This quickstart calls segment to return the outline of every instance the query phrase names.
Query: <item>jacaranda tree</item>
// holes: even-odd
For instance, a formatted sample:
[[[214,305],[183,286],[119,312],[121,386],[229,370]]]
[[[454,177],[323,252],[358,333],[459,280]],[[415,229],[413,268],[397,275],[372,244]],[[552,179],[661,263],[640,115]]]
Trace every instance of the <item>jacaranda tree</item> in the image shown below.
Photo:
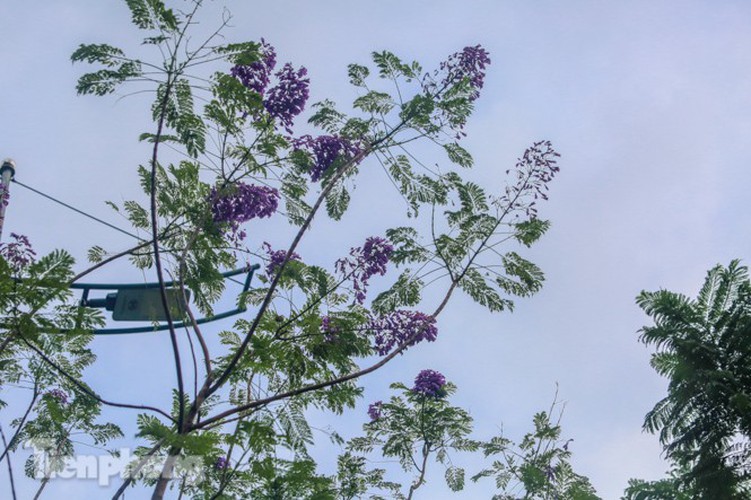
[[[352,498],[366,496],[412,497],[425,480],[426,466],[434,459],[446,465],[449,452],[483,452],[488,456],[507,453],[508,440],[485,442],[470,438],[471,417],[447,401],[455,389],[438,371],[419,371],[413,386],[394,384],[397,395],[389,402],[373,403],[364,436],[345,444],[335,475],[320,473],[309,451],[314,439],[305,414],[311,408],[338,413],[353,407],[362,392],[358,379],[426,342],[440,341],[438,318],[454,294],[463,293],[495,313],[512,309],[514,297],[529,297],[542,287],[543,272],[520,254],[546,232],[550,223],[537,217],[537,206],[558,170],[556,153],[548,141],[534,142],[508,170],[508,185],[495,194],[465,178],[474,158],[461,145],[467,122],[481,94],[490,57],[481,45],[464,47],[431,71],[386,51],[372,53],[372,65],[350,64],[348,78],[359,94],[346,111],[329,99],[308,106],[310,80],[304,67],[277,61],[281,57],[269,42],[220,43],[227,20],[206,41],[187,43],[202,1],[190,0],[186,12],[168,8],[161,0],[125,0],[145,46],[153,46],[156,60],[130,58],[122,49],[103,43],[80,45],[71,60],[96,66],[77,81],[78,94],[105,96],[124,86],[153,92],[153,127],[139,138],[150,145],[150,155],[136,170],[145,198],[112,205],[145,237],[130,249],[91,248],[89,268],[75,268],[72,257],[63,250],[38,258],[22,235],[2,246],[0,265],[1,338],[0,343],[0,382],[4,391],[28,391],[26,407],[2,409],[18,415],[3,437],[3,457],[9,459],[27,439],[44,444],[46,462],[33,455],[24,467],[29,475],[59,470],[84,438],[101,446],[122,434],[117,424],[97,420],[102,406],[122,409],[122,419],[137,418],[139,453],[115,498],[137,482],[153,486],[153,498],[163,498],[169,487],[194,498]],[[135,268],[151,272],[159,284],[175,378],[171,408],[111,401],[83,371],[96,360],[89,348],[93,330],[105,323],[101,313],[78,305],[70,287],[90,273],[119,259],[129,259]],[[314,232],[313,221],[323,218],[339,221],[348,209],[359,171],[382,168],[395,189],[379,196],[406,201],[403,224],[342,248],[335,262],[308,262],[300,249],[303,239],[331,243],[327,235]],[[535,418],[536,431],[520,447],[530,456],[521,470],[516,462],[495,464],[473,477],[496,476],[501,495],[514,476],[525,485],[527,498],[554,498],[571,488],[589,499],[593,493],[585,480],[571,472],[558,430],[544,414]],[[225,331],[201,324],[195,318],[211,316],[224,288],[223,270],[260,263],[253,287],[238,300],[248,310]],[[366,467],[368,453],[396,458],[413,479],[404,484],[386,479],[386,471]],[[253,229],[260,218],[295,227],[292,239],[281,244]],[[435,146],[437,169],[428,168],[410,152],[416,142]],[[464,485],[464,470],[447,464],[446,479],[452,490]],[[319,133],[296,133],[303,115]],[[189,305],[183,310],[169,307],[174,293]],[[536,441],[548,443],[545,456],[529,450]],[[377,279],[380,293],[371,294],[371,282]],[[38,493],[49,483],[45,474]]]

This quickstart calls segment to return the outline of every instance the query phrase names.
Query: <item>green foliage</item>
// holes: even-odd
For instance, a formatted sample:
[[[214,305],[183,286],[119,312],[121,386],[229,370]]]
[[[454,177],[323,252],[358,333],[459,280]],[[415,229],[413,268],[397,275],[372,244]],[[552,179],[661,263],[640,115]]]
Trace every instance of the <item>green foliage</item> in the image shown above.
[[[516,231],[513,236],[521,243],[527,247],[529,247],[541,237],[550,228],[550,222],[535,218],[530,220],[525,221],[515,224]]]
[[[394,251],[392,254],[391,259],[397,266],[404,263],[419,263],[427,261],[430,256],[430,252],[419,241],[419,233],[414,228],[408,227],[399,227],[386,230],[386,237],[391,241],[394,246]]]
[[[447,153],[449,160],[453,163],[465,168],[472,168],[474,161],[470,153],[467,151],[457,143],[448,143],[443,145],[443,146]]]
[[[404,63],[394,54],[388,51],[381,52],[373,52],[372,55],[373,60],[379,70],[379,76],[382,78],[396,79],[401,77],[405,77],[407,81],[420,76],[421,68],[416,61],[408,65]],[[361,67],[356,67],[355,72],[356,76],[362,75]],[[350,66],[350,78],[353,79],[353,73],[352,66]]]
[[[372,310],[378,314],[384,314],[405,307],[415,306],[420,302],[423,283],[421,280],[414,277],[410,269],[406,269],[399,277],[393,286],[388,290],[378,295],[374,300],[372,304]]]
[[[410,488],[409,496],[424,483],[427,464],[430,457],[442,464],[450,463],[449,454],[453,452],[464,452],[477,450],[479,445],[468,437],[472,429],[472,418],[465,410],[449,405],[448,398],[457,390],[450,382],[443,386],[444,397],[433,397],[414,392],[402,384],[391,384],[392,389],[398,390],[401,394],[380,405],[379,416],[363,426],[366,435],[351,440],[348,445],[346,455],[348,461],[356,460],[358,456],[352,454],[370,454],[376,450],[386,458],[396,458],[405,472],[413,474],[415,478]],[[460,491],[464,485],[464,470],[458,466],[448,465],[445,474],[446,483],[452,491]],[[349,481],[362,481],[362,469],[356,469]]]
[[[365,87],[365,81],[370,73],[369,69],[365,66],[354,64],[350,64],[348,67],[348,74],[350,83],[354,86],[361,87]]]
[[[699,492],[693,490],[682,483],[681,476],[687,473],[688,470],[679,470],[674,468],[670,473],[669,477],[656,481],[647,481],[635,479],[629,480],[628,485],[621,500],[693,500],[701,497]]]
[[[475,269],[468,269],[459,283],[460,288],[468,294],[473,300],[486,307],[493,312],[499,312],[507,309],[512,310],[514,305],[511,300],[502,298],[487,282],[485,277]]]
[[[394,108],[395,104],[388,93],[375,91],[371,91],[366,94],[356,99],[353,104],[353,107],[372,114],[387,114]]]
[[[497,277],[498,284],[509,293],[517,296],[524,297],[529,296],[540,290],[544,281],[544,275],[538,267],[529,261],[524,259],[514,252],[508,252],[502,259],[503,264],[507,277]]]
[[[399,155],[387,160],[388,169],[394,181],[407,201],[409,202],[414,215],[417,215],[421,204],[434,204],[442,205],[446,203],[448,191],[445,185],[427,175],[415,173],[408,159],[405,155]]]
[[[539,412],[533,417],[534,430],[526,434],[518,445],[503,436],[496,436],[485,442],[470,438],[472,419],[465,411],[450,404],[449,400],[456,388],[448,382],[444,387],[445,392],[441,397],[426,396],[415,392],[401,384],[392,384],[392,388],[399,392],[387,402],[379,403],[371,421],[363,426],[365,434],[350,440],[344,454],[339,457],[339,470],[336,479],[342,498],[358,498],[367,491],[389,490],[389,498],[411,498],[415,491],[427,481],[427,469],[434,461],[443,465],[446,484],[451,491],[462,491],[465,486],[465,468],[461,466],[460,455],[481,451],[486,459],[493,459],[489,466],[471,476],[472,483],[492,477],[499,492],[492,497],[500,500],[527,499],[551,500],[556,498],[578,500],[599,500],[587,478],[574,472],[569,462],[572,454],[569,448],[572,439],[562,441],[560,423],[561,409],[557,423],[550,420],[550,415],[558,404],[555,400],[548,412]],[[404,471],[414,478],[406,492],[396,493],[404,487],[395,482],[384,482],[385,473],[382,469],[367,470],[366,465],[369,460],[378,461],[380,457],[398,459]]]
[[[166,125],[174,129],[179,140],[185,147],[189,155],[195,157],[205,149],[205,126],[202,119],[194,113],[191,85],[187,79],[180,78],[175,81],[168,80],[157,87],[157,95],[152,107],[152,114],[154,121],[159,122],[163,120]]]
[[[96,360],[88,346],[91,330],[104,323],[101,314],[76,306],[70,288],[74,275],[71,255],[58,250],[20,269],[0,258],[0,388],[31,388],[27,415],[12,424],[19,437],[49,441],[57,469],[76,453],[77,441],[102,445],[121,435],[116,425],[97,422],[101,404],[139,409],[137,440],[150,446],[139,448],[133,471],[147,464],[170,472],[172,458],[197,459],[204,481],[173,481],[180,495],[198,498],[409,498],[424,482],[427,463],[441,463],[448,489],[459,492],[465,485],[465,469],[453,456],[480,450],[484,444],[469,438],[473,421],[467,412],[447,402],[455,387],[446,384],[440,397],[426,397],[398,384],[391,386],[400,393],[383,406],[383,416],[365,425],[365,436],[350,441],[334,475],[322,475],[311,455],[318,440],[309,419],[311,409],[338,415],[355,406],[363,391],[357,377],[379,367],[370,319],[402,308],[420,310],[425,287],[443,285],[447,299],[457,287],[494,312],[512,308],[511,296],[529,296],[540,288],[543,277],[539,268],[516,253],[496,249],[512,237],[528,247],[547,230],[547,222],[511,219],[490,192],[453,170],[473,167],[473,157],[456,141],[472,107],[467,79],[441,89],[425,84],[430,79],[417,62],[406,63],[389,51],[373,53],[374,70],[382,80],[369,87],[370,69],[350,64],[347,76],[359,92],[346,115],[329,99],[315,105],[308,123],[361,149],[355,165],[338,158],[323,167],[321,154],[296,147],[295,134],[269,110],[270,93],[249,89],[230,73],[230,66],[264,63],[264,47],[255,41],[217,45],[214,38],[196,44],[190,40],[195,11],[170,10],[161,0],[125,0],[145,47],[162,57],[157,61],[135,60],[109,44],[80,45],[71,60],[96,66],[78,80],[77,93],[103,95],[116,91],[124,83],[141,85],[155,97],[150,106],[154,127],[138,137],[151,151],[137,173],[145,198],[110,205],[144,236],[137,248],[125,251],[92,246],[87,255],[95,267],[127,255],[136,270],[149,272],[159,264],[160,280],[175,281],[173,288],[192,292],[186,330],[169,332],[180,385],[172,389],[172,406],[164,410],[102,400],[84,380],[84,370]],[[384,204],[405,201],[408,217],[424,219],[385,231],[394,249],[386,268],[404,267],[390,288],[361,302],[349,283],[364,271],[334,272],[296,256],[281,265],[252,216],[230,214],[230,221],[217,216],[216,192],[232,196],[243,192],[238,183],[276,189],[284,206],[277,209],[271,224],[285,217],[294,227],[290,246],[273,243],[274,250],[296,255],[324,212],[333,221],[341,220],[354,199],[357,176],[373,160],[381,161],[396,190],[382,195]],[[238,306],[253,305],[232,327],[217,333],[190,318],[212,316],[226,286],[220,270],[265,260],[250,289],[237,299]],[[414,479],[406,488],[387,478],[386,469],[370,468],[365,455],[372,453],[395,458]],[[429,167],[409,150],[419,138],[435,144],[443,165]],[[168,480],[135,474],[135,482],[155,486],[155,499],[163,496]],[[165,145],[186,159],[170,162],[163,159]],[[324,171],[320,184],[309,180],[314,167]],[[741,393],[733,400],[739,409],[751,404]],[[243,199],[238,213],[254,202]],[[205,61],[214,73],[200,73]],[[31,461],[25,469],[31,473],[39,465]],[[19,444],[16,438],[8,447],[12,454]]]
[[[38,451],[25,462],[24,471],[31,477],[63,470],[66,460],[74,455],[74,443],[88,435],[88,444],[101,446],[122,435],[119,428],[111,423],[100,424],[95,421],[100,413],[100,403],[88,393],[86,385],[79,381],[85,368],[91,365],[96,358],[88,346],[91,339],[90,330],[103,324],[100,313],[74,306],[69,288],[74,261],[68,253],[58,250],[14,269],[0,256],[0,306],[2,313],[0,320],[0,386],[4,391],[13,387],[28,388],[29,397],[25,403],[27,407],[21,418],[14,419],[10,426],[14,429],[14,436],[7,444],[7,452],[15,452],[21,442],[30,442]],[[64,370],[66,377],[60,377],[59,370]],[[0,400],[0,408],[6,405]]]
[[[125,0],[127,5],[131,11],[132,19],[133,24],[142,29],[148,29],[153,30],[157,29],[168,32],[176,32],[179,26],[179,23],[172,9],[167,9],[161,0]]]
[[[334,220],[341,220],[349,205],[350,199],[350,195],[343,182],[337,182],[328,194],[326,198],[326,206],[327,214]]]
[[[386,498],[401,499],[405,498],[400,491],[401,485],[384,479],[386,471],[382,469],[367,469],[367,461],[365,457],[358,456],[350,452],[346,452],[338,457],[337,464],[337,473],[335,477],[337,487],[337,498],[348,500],[364,497],[367,492],[382,491],[389,494]],[[369,498],[384,498],[377,495],[371,494]]]
[[[636,302],[654,321],[654,325],[642,327],[640,339],[647,345],[654,345],[658,350],[652,357],[652,365],[658,373],[669,378],[668,394],[645,417],[644,428],[651,432],[658,432],[666,454],[681,470],[678,480],[681,487],[689,488],[701,497],[728,498],[745,498],[745,491],[750,486],[747,479],[748,447],[742,443],[732,444],[740,438],[746,441],[751,435],[751,422],[747,408],[747,394],[751,393],[751,372],[746,361],[751,353],[751,285],[746,267],[734,260],[728,267],[717,266],[708,272],[706,280],[696,299],[664,290],[640,293]]]
[[[85,62],[91,64],[100,64],[106,68],[81,76],[77,82],[76,89],[79,95],[93,94],[101,96],[113,92],[121,84],[126,81],[141,76],[141,61],[127,59],[121,49],[105,44],[81,44],[77,50],[73,52],[71,58],[72,62]]]
[[[240,65],[249,65],[259,60],[259,54],[260,44],[253,42],[244,42],[240,43],[233,43],[218,47],[215,50],[216,53],[226,57],[227,61],[233,64]]]
[[[528,499],[547,499],[562,498],[576,500],[595,500],[599,499],[587,478],[574,472],[569,462],[571,455],[569,445],[572,440],[561,441],[560,419],[563,409],[560,410],[557,423],[551,420],[551,414],[558,403],[554,401],[549,411],[537,413],[533,418],[534,430],[526,434],[517,446],[504,436],[496,436],[481,446],[486,458],[499,456],[491,465],[473,476],[472,482],[488,477],[494,477],[497,488],[502,492],[492,497],[499,500]]]

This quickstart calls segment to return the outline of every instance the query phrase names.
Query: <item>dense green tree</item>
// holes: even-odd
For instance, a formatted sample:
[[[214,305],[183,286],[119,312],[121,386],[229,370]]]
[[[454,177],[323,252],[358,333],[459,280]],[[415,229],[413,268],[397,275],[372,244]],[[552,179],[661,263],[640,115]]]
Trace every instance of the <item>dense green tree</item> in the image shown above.
[[[719,265],[710,270],[696,299],[670,291],[642,292],[636,302],[654,321],[654,325],[642,328],[641,341],[657,348],[650,362],[657,372],[669,379],[668,394],[646,415],[644,428],[651,432],[659,432],[666,456],[676,463],[680,472],[677,477],[682,488],[699,498],[747,498],[750,493],[748,477],[749,439],[751,435],[751,298],[751,288],[747,268],[735,260],[726,267]],[[642,496],[637,498],[662,498],[658,496]]]

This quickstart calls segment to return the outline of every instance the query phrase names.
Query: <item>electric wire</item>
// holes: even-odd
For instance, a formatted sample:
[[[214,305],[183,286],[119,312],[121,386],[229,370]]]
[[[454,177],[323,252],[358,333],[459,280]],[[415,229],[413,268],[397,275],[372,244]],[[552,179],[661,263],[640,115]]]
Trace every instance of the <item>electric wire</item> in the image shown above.
[[[144,240],[135,234],[120,228],[68,204],[52,196],[42,192],[17,180],[13,177],[12,182],[21,186],[33,192],[80,214],[104,225],[136,239],[140,242]],[[228,279],[236,284],[243,285],[241,282],[233,278],[229,277]]]
[[[74,211],[89,218],[136,239],[140,241],[143,239],[133,233],[127,231],[85,212],[70,205],[55,198],[29,186],[13,178],[12,182],[17,184],[27,189],[48,199]]]

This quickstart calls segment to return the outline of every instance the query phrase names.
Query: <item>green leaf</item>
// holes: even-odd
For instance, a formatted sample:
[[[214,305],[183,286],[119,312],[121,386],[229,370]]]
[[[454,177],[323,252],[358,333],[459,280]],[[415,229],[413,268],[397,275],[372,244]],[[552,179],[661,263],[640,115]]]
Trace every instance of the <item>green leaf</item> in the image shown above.
[[[151,222],[149,212],[138,204],[137,202],[128,200],[123,203],[123,207],[127,214],[129,220],[133,225],[134,227],[142,229],[149,229]]]
[[[156,123],[163,119],[166,125],[174,129],[179,140],[185,147],[189,155],[195,157],[205,149],[205,126],[202,120],[194,112],[191,86],[187,78],[178,79],[172,86],[162,82],[157,88],[156,98],[152,105],[152,117]]]
[[[459,283],[459,287],[467,293],[473,300],[486,307],[493,312],[499,312],[507,309],[513,311],[514,304],[511,300],[503,298],[497,293],[497,291],[488,285],[485,279],[478,270],[472,268],[467,270],[464,276]]]
[[[137,77],[141,75],[141,64],[137,61],[125,61],[116,69],[103,69],[90,73],[85,74],[80,77],[76,85],[76,90],[79,95],[86,95],[91,94],[101,96],[105,95],[114,91],[116,87],[129,79]]]
[[[331,134],[336,134],[344,121],[345,115],[339,112],[335,109],[335,103],[332,101],[327,99],[323,101],[316,103],[311,107],[316,110],[316,111],[308,121],[311,124],[322,129]]]
[[[105,44],[81,44],[71,55],[71,62],[79,62],[83,61],[91,64],[98,63],[110,68],[120,65],[125,56],[121,49]]]
[[[225,106],[253,114],[263,108],[262,98],[258,93],[244,86],[239,80],[228,74],[224,73],[216,73],[214,76],[214,83],[212,90],[215,97]]]
[[[550,228],[550,223],[551,222],[535,218],[530,220],[519,223],[514,226],[515,229],[514,238],[525,246],[529,247],[541,237]]]
[[[205,150],[205,126],[201,118],[194,113],[192,92],[190,84],[187,79],[181,79],[176,82],[174,92],[176,103],[176,118],[173,123],[167,123],[173,126],[178,136],[190,155],[194,157]]]
[[[379,314],[385,314],[401,307],[416,306],[420,301],[422,288],[424,284],[422,281],[411,276],[411,270],[405,269],[399,277],[394,285],[388,290],[378,295],[374,300],[372,304],[373,311]]]
[[[417,128],[425,128],[431,131],[435,131],[431,126],[431,118],[436,106],[435,102],[430,97],[420,94],[418,94],[402,106],[402,110],[400,114],[400,118],[408,122],[413,126]]]
[[[371,91],[364,95],[355,99],[353,106],[368,113],[377,114],[387,114],[395,105],[390,95],[387,93],[375,91]]]
[[[349,64],[348,67],[348,75],[350,83],[355,86],[361,87],[365,87],[365,80],[369,75],[370,72],[368,68],[364,66],[355,64]]]
[[[477,214],[488,210],[487,197],[483,189],[478,185],[472,182],[468,182],[457,186],[457,191],[462,207],[462,211],[472,214]]]
[[[386,230],[386,236],[392,243],[394,247],[394,251],[391,256],[390,260],[398,265],[407,262],[424,262],[428,260],[429,254],[428,250],[418,243],[417,239],[419,235],[415,229],[410,227],[400,227]]]
[[[131,11],[132,21],[139,29],[156,29],[158,28],[173,32],[177,30],[179,24],[172,10],[166,8],[163,2],[159,0],[125,0],[128,6]]]
[[[446,204],[448,191],[444,183],[433,179],[426,175],[417,175],[413,172],[412,167],[407,157],[403,155],[398,155],[397,157],[388,159],[387,162],[389,172],[401,192],[410,203],[412,210],[417,214],[420,203],[441,204]]]
[[[285,197],[286,210],[288,219],[293,225],[302,226],[309,215],[312,209],[307,203],[300,199],[289,197]]]
[[[145,141],[150,143],[161,142],[180,142],[180,139],[176,136],[167,134],[163,134],[157,137],[156,134],[146,132],[139,135],[139,141]]]
[[[473,165],[473,159],[470,153],[456,143],[448,143],[443,145],[443,146],[447,153],[450,161],[464,168],[471,168]]]
[[[216,47],[215,52],[226,56],[228,61],[233,64],[240,65],[249,65],[259,60],[260,56],[259,50],[261,46],[255,42],[231,43],[217,48]]]
[[[411,74],[412,70],[409,66],[405,65],[396,55],[388,51],[381,52],[373,52],[372,57],[374,62],[379,69],[379,75],[383,78],[389,78],[394,79],[400,76]]]
[[[335,220],[339,221],[347,209],[350,201],[350,196],[343,182],[339,181],[329,192],[326,197],[326,209],[329,216]]]
[[[463,490],[465,482],[465,473],[464,469],[459,467],[452,466],[446,469],[445,476],[446,482],[450,489],[455,492]]]
[[[88,250],[88,260],[93,263],[97,263],[101,262],[106,254],[106,251],[102,247],[98,246],[94,246]]]
[[[131,11],[132,21],[139,29],[152,29],[155,27],[152,22],[152,18],[150,10],[146,0],[126,0],[127,5]]]
[[[284,198],[288,220],[295,225],[302,225],[312,209],[303,199],[307,192],[308,188],[308,183],[301,173],[290,171],[283,177],[280,191]],[[307,166],[303,163],[307,158],[304,153],[300,152],[299,156],[293,154],[301,170],[305,170]]]
[[[545,278],[543,272],[533,263],[524,259],[514,252],[508,252],[502,259],[506,274],[509,276],[518,278],[516,288],[508,288],[508,280],[501,278],[497,279],[499,285],[515,295],[524,297],[532,295],[541,289]]]

